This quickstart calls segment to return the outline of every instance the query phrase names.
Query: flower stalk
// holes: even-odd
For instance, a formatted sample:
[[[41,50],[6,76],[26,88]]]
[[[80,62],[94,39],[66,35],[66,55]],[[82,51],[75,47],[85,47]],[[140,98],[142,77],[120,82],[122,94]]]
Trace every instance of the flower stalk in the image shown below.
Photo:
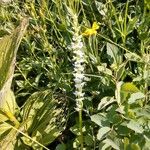
[[[73,55],[74,69],[73,73],[75,86],[75,91],[74,93],[76,97],[76,110],[78,111],[79,115],[79,121],[80,141],[80,150],[83,150],[83,140],[82,123],[82,118],[83,104],[84,96],[83,87],[85,83],[84,81],[85,75],[84,77],[84,72],[85,64],[84,66],[85,61],[85,57],[84,48],[82,40],[82,35],[79,34],[80,28],[78,24],[78,19],[77,15],[74,15],[73,18],[73,37],[71,45],[71,49],[73,50],[74,57]]]

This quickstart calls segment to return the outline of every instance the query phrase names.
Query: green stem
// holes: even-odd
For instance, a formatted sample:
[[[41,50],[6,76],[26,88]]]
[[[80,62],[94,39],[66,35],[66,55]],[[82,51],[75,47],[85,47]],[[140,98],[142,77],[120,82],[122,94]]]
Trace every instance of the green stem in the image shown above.
[[[123,35],[125,36],[122,37],[123,43],[124,47],[126,42],[126,37],[128,33],[127,32],[127,21],[128,13],[129,1],[127,0],[125,12],[124,21],[124,34]]]
[[[148,101],[148,77],[146,73],[146,77],[144,87],[145,101],[145,105]],[[145,64],[144,69],[144,73],[147,72],[148,68],[148,66],[149,65]]]
[[[82,122],[82,110],[83,109],[79,110],[79,125],[80,135],[79,139],[80,143],[80,150],[83,150],[83,146],[84,148],[83,143],[83,138],[82,125],[83,127]]]

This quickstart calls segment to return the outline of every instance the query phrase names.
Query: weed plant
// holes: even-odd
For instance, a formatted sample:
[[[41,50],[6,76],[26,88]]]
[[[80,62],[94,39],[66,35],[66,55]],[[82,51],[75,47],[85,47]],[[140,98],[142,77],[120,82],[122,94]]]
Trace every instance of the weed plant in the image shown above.
[[[25,1],[14,0],[6,3],[0,0],[0,95],[0,149],[5,150],[40,150],[44,149],[51,150],[71,150],[75,149],[84,150],[150,150],[150,84],[150,4],[149,0],[49,0],[23,0]],[[20,22],[25,18],[29,20],[28,29],[24,28],[28,25],[19,26]],[[15,62],[15,72],[13,70]],[[16,50],[17,55],[13,54]],[[16,41],[22,40],[21,43]]]

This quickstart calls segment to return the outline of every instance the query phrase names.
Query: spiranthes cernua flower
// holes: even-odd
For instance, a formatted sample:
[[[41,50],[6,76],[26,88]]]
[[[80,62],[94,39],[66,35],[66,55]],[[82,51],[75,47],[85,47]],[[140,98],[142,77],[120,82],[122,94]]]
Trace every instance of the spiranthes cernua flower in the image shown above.
[[[73,33],[72,42],[70,47],[74,55],[73,56],[73,64],[74,68],[73,75],[74,77],[75,91],[74,93],[76,98],[76,110],[78,111],[82,109],[83,105],[84,95],[83,88],[85,84],[84,80],[85,76],[84,77],[85,60],[84,45],[82,41],[82,35],[79,34],[80,28],[78,25],[78,18],[79,17],[75,16],[73,18]]]

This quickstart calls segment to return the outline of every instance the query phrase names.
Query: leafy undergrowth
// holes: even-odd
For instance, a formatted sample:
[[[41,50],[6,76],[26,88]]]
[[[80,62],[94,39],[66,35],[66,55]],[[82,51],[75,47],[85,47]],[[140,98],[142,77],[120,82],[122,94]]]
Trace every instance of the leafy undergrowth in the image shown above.
[[[40,150],[44,149],[57,150],[85,149],[88,150],[149,150],[150,144],[150,73],[150,4],[149,0],[118,0],[50,0],[42,0],[32,1],[28,0],[20,1],[15,0],[9,3],[0,2],[0,81],[0,149],[5,150]],[[29,21],[29,23],[22,24],[24,19]]]

